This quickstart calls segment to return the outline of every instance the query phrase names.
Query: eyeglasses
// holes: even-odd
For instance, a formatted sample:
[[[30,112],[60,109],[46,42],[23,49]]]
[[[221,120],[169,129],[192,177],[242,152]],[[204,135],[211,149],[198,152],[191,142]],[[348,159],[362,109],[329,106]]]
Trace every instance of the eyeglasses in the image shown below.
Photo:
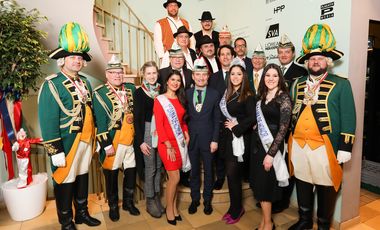
[[[113,75],[122,75],[125,73],[121,72],[113,71],[109,71],[107,72]]]

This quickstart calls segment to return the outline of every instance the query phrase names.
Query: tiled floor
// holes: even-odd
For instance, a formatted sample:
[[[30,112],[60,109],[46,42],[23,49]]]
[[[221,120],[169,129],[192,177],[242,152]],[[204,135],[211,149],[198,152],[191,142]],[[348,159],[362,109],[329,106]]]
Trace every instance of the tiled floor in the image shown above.
[[[198,229],[202,230],[255,229],[259,222],[261,216],[260,211],[254,205],[254,201],[251,197],[244,200],[244,206],[246,213],[238,223],[234,225],[227,225],[220,220],[222,216],[228,208],[228,204],[217,204],[213,205],[215,211],[209,216],[203,215],[202,204],[199,208],[197,213],[190,216],[187,212],[188,203],[182,202],[180,206],[180,212],[183,218],[183,222],[178,222],[176,227],[168,225],[164,216],[158,219],[154,219],[145,211],[144,202],[141,202],[137,205],[143,215],[135,217],[130,215],[124,211],[120,211],[121,216],[119,222],[111,222],[108,217],[108,207],[104,200],[99,198],[95,195],[91,195],[89,199],[89,208],[91,215],[101,220],[102,224],[96,228],[91,228],[84,225],[77,225],[78,229],[125,229],[141,230],[150,229],[158,230],[165,229]],[[9,230],[27,230],[36,229],[40,230],[60,229],[57,219],[54,200],[47,202],[45,211],[38,217],[28,221],[18,222],[12,221],[6,209],[4,208],[0,209],[0,229]],[[360,213],[361,223],[349,229],[357,230],[380,229],[380,195],[369,192],[365,190],[361,190],[361,204]],[[286,229],[297,220],[297,210],[293,206],[282,213],[273,216],[276,225],[276,229]]]

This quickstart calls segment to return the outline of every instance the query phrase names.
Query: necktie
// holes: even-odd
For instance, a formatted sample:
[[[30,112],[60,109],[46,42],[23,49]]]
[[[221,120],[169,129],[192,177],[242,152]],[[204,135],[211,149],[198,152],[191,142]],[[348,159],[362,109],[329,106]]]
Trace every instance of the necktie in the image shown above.
[[[286,68],[285,66],[281,66],[281,70],[283,74],[285,74]]]
[[[260,74],[256,73],[254,75],[254,86],[256,91],[257,91],[259,83],[259,75]]]
[[[197,94],[198,92],[197,97],[197,104],[202,104],[202,94],[203,90],[197,90]]]
[[[229,78],[229,71],[226,71],[224,77],[225,75],[224,81],[225,79],[225,85],[227,86]]]

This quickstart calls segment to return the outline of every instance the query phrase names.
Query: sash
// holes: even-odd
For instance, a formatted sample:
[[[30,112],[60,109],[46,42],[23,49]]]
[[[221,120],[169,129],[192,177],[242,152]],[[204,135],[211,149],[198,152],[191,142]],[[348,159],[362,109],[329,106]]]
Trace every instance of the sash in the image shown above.
[[[190,170],[191,166],[188,154],[188,150],[185,141],[183,132],[175,109],[173,105],[168,99],[165,95],[158,95],[157,99],[163,108],[164,111],[167,117],[171,127],[174,134],[179,148],[182,161],[182,171],[186,172]]]
[[[243,135],[240,137],[239,138],[235,136],[233,132],[231,130],[233,137],[232,143],[233,155],[236,156],[238,158],[238,162],[243,162],[243,156],[245,148],[244,143]],[[221,111],[226,118],[231,121],[237,121],[237,119],[236,118],[231,116],[228,111],[227,109],[226,100],[226,94],[227,90],[226,90],[220,102],[220,107]]]
[[[268,127],[261,109],[261,100],[259,100],[256,105],[256,113],[258,132],[261,142],[265,151],[268,152],[269,149],[274,139]],[[285,187],[289,185],[288,178],[289,180],[289,172],[288,172],[285,160],[285,154],[283,154],[278,150],[277,154],[274,157],[273,162],[273,166],[278,184],[279,187]]]

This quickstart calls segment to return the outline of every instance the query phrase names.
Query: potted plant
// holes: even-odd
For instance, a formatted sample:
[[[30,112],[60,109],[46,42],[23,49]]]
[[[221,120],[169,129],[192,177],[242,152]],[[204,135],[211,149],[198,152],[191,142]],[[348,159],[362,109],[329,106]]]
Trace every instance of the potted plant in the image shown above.
[[[12,142],[16,141],[15,134],[21,127],[21,101],[28,97],[29,90],[37,90],[37,85],[38,81],[43,75],[40,67],[47,62],[47,51],[42,45],[41,40],[45,38],[46,34],[36,28],[36,24],[40,23],[46,19],[46,17],[40,16],[39,12],[35,9],[29,11],[21,7],[13,0],[0,0],[0,104],[0,121],[2,125],[0,127],[0,145],[4,153],[7,165],[8,180],[12,179],[14,175],[12,157]],[[4,200],[12,218],[11,206],[23,197],[36,197],[31,194],[32,190],[39,192],[45,191],[45,195],[41,194],[41,201],[39,207],[44,207],[46,196],[46,182],[42,182],[41,186],[34,184],[24,189],[14,190],[9,185],[13,181],[8,181],[1,186],[4,192]],[[23,204],[13,213],[22,213],[23,215],[18,215],[15,220],[29,219],[41,213],[44,209],[38,210],[30,206],[36,206],[35,204],[29,205]],[[9,201],[12,196],[17,198]],[[21,192],[25,194],[14,194]],[[11,188],[7,190],[3,189]]]

